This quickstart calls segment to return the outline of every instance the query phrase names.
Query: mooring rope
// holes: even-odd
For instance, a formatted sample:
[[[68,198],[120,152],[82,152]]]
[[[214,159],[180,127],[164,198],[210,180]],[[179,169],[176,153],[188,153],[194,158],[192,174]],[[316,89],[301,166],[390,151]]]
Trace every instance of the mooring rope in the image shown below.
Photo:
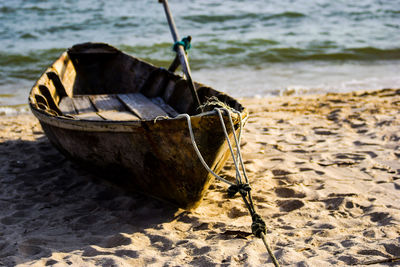
[[[192,143],[196,153],[199,159],[205,168],[217,179],[230,185],[235,185],[235,184],[223,178],[218,175],[213,171],[209,167],[202,156],[200,151],[199,150],[195,140],[193,131],[191,123],[191,119],[189,115],[187,114],[180,114],[174,118],[181,118],[183,117],[187,119],[189,131]]]
[[[204,167],[217,179],[230,185],[228,189],[228,196],[232,197],[239,192],[252,218],[252,232],[256,237],[261,238],[275,267],[279,267],[279,264],[272,251],[266,239],[266,226],[265,222],[259,214],[255,210],[254,204],[250,193],[251,189],[244,165],[240,149],[240,143],[243,123],[242,120],[241,113],[231,108],[227,109],[226,105],[221,108],[214,108],[219,117],[223,131],[229,147],[236,171],[236,184],[229,181],[221,177],[211,170],[211,169],[204,160],[196,144],[189,114],[181,114],[174,118],[186,118],[188,125],[191,140],[196,153]],[[236,157],[226,128],[226,127],[221,110],[227,113],[232,130],[236,148]],[[238,114],[240,122],[239,136],[237,137],[230,112]],[[243,183],[242,177],[238,163],[240,163],[240,167],[242,168],[243,176],[245,183]]]
[[[183,40],[175,42],[172,48],[173,51],[177,52],[178,46],[182,46],[183,47],[185,52],[189,50],[191,47],[191,36],[188,36],[183,38],[181,39]]]

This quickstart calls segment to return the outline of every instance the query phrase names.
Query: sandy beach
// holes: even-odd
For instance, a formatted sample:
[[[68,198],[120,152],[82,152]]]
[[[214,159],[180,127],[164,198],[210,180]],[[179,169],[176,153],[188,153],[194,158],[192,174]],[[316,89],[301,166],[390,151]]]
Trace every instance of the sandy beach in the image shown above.
[[[242,150],[257,209],[267,224],[267,238],[281,266],[400,266],[400,89],[385,89],[378,91],[368,91],[340,94],[289,96],[240,100],[250,110],[250,117],[243,134]],[[228,198],[225,184],[215,181],[198,208],[190,213],[138,194],[129,194],[98,179],[93,175],[63,157],[48,141],[34,115],[28,115],[0,116],[0,262],[0,266],[241,266],[273,266],[262,241],[251,235],[251,220],[240,197]],[[231,160],[222,171],[223,176],[233,180],[235,171]]]

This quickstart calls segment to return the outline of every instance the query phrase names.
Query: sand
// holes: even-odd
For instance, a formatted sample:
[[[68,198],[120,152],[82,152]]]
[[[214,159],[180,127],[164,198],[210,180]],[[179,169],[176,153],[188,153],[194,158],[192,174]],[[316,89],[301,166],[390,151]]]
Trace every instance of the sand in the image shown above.
[[[400,90],[387,89],[381,91],[255,99],[242,99],[250,112],[250,118],[245,128],[242,149],[258,212],[265,220],[268,228],[267,237],[281,266],[343,266],[354,265],[387,266],[400,264]],[[215,181],[199,208],[191,212],[183,211],[141,195],[129,194],[108,185],[66,159],[53,148],[44,135],[38,122],[31,114],[0,118],[0,262],[0,266],[256,266],[272,266],[262,241],[249,235],[251,220],[239,196],[227,198],[225,184]],[[233,164],[230,160],[221,172],[225,177],[234,178]]]

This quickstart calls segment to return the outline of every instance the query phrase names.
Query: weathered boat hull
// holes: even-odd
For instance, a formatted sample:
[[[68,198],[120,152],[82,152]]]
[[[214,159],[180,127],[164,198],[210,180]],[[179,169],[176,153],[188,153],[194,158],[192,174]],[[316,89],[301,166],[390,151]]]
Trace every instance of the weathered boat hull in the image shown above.
[[[117,183],[127,189],[137,191],[174,204],[185,209],[191,209],[197,207],[213,178],[201,164],[194,150],[189,134],[186,118],[173,119],[142,120],[122,121],[77,119],[63,113],[59,105],[62,98],[85,94],[130,93],[140,92],[149,96],[148,90],[160,91],[152,96],[165,96],[169,84],[175,81],[175,87],[167,102],[180,112],[193,112],[194,108],[171,97],[180,90],[179,77],[170,73],[166,74],[161,82],[150,76],[161,69],[148,64],[144,69],[150,69],[146,77],[116,77],[108,72],[115,67],[108,68],[104,62],[110,60],[114,62],[121,60],[120,68],[129,70],[126,75],[143,72],[143,68],[130,70],[134,64],[147,64],[120,52],[116,53],[109,46],[88,44],[80,52],[82,57],[64,53],[43,75],[32,89],[30,96],[30,105],[33,113],[39,120],[48,138],[61,152],[84,166],[93,167],[107,174],[109,180]],[[228,157],[228,147],[217,115],[213,111],[191,116],[196,142],[206,161],[215,172],[220,171]],[[197,91],[203,100],[210,96],[216,97],[242,112],[242,120],[247,119],[247,112],[233,99],[211,88],[196,83]],[[109,76],[108,80],[91,82],[93,73],[86,73],[89,67],[98,70],[97,75]],[[92,65],[91,52],[104,55],[108,60],[99,60],[101,67]],[[142,86],[135,85],[129,86],[132,81],[141,82]],[[151,79],[162,88],[154,89]],[[183,96],[181,101],[190,102],[190,98]],[[234,121],[237,130],[239,118],[236,117]],[[78,65],[85,60],[91,64]],[[169,81],[165,76],[172,77]],[[94,90],[96,86],[101,89]],[[109,86],[114,88],[109,91]],[[110,56],[109,51],[114,52]]]

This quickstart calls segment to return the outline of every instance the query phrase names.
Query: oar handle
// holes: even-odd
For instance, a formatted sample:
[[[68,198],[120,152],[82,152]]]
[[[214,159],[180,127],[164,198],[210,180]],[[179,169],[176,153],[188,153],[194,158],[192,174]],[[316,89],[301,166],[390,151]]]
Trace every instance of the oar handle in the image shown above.
[[[180,41],[178,40],[180,39],[179,37],[172,14],[169,8],[168,1],[166,0],[159,0],[159,3],[162,3],[164,8],[164,9],[167,19],[174,42]]]
[[[188,83],[189,87],[191,91],[194,103],[196,104],[198,108],[201,108],[201,104],[191,76],[190,66],[189,65],[184,48],[180,45],[176,45],[176,52],[179,58],[182,68],[183,71],[186,76]],[[176,28],[175,23],[168,5],[168,0],[158,0],[160,1],[158,2],[163,4],[164,9],[170,29],[172,36],[173,40],[175,43],[179,41],[179,36]]]

